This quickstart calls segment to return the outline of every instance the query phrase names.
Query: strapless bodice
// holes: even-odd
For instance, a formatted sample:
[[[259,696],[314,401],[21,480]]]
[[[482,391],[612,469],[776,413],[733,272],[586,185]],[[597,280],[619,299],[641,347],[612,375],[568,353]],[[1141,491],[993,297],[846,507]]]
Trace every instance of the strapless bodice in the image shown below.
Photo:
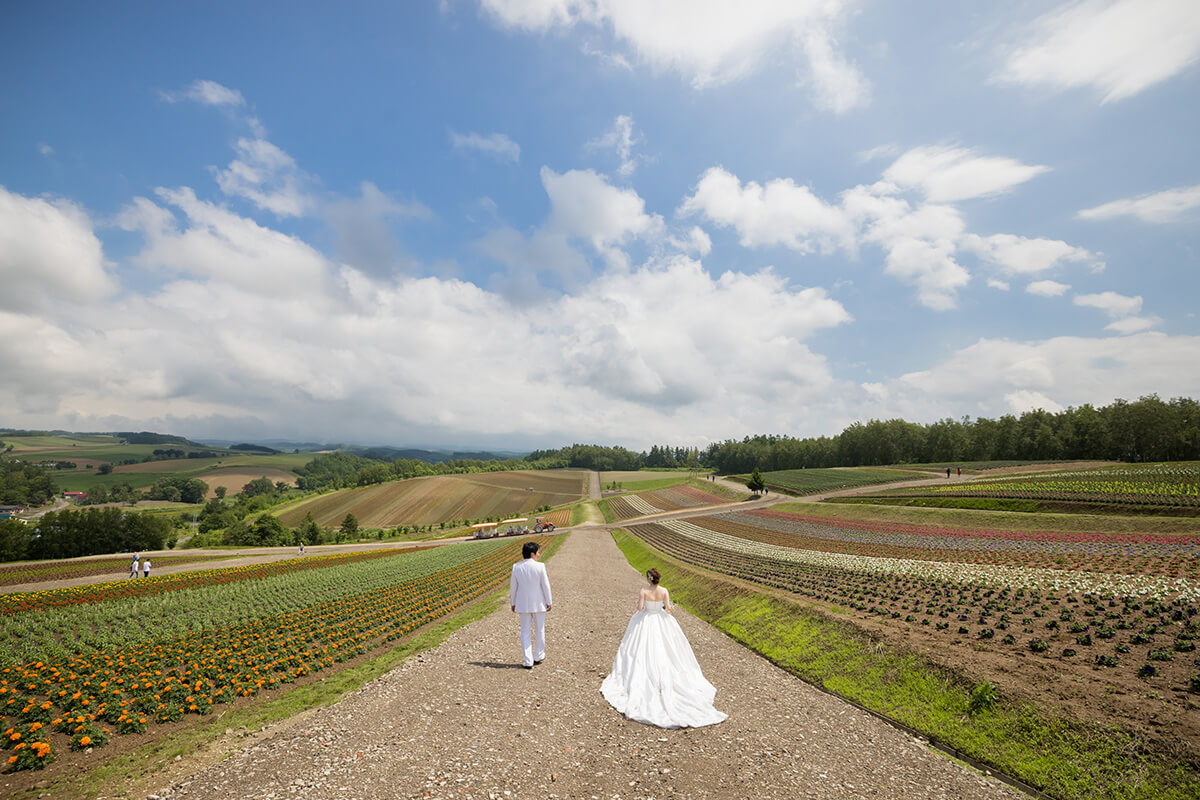
[[[665,613],[664,602],[660,601],[644,601],[644,611],[647,613]]]

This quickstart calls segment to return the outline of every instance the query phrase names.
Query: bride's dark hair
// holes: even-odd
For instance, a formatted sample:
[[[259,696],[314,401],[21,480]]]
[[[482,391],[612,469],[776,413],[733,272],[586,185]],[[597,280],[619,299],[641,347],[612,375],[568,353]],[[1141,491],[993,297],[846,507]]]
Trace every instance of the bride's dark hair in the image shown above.
[[[651,583],[656,586],[658,585],[661,577],[659,572],[656,568],[651,568],[646,572],[646,576]]]

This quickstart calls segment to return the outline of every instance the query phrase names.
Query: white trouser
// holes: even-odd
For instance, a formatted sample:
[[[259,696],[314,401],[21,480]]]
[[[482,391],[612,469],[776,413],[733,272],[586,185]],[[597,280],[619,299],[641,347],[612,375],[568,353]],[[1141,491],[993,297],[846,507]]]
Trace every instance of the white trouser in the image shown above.
[[[544,659],[545,653],[545,636],[544,632],[545,618],[545,612],[521,612],[520,617],[520,632],[523,655],[523,665],[532,666],[534,661],[540,661]],[[533,645],[536,639],[536,651]]]

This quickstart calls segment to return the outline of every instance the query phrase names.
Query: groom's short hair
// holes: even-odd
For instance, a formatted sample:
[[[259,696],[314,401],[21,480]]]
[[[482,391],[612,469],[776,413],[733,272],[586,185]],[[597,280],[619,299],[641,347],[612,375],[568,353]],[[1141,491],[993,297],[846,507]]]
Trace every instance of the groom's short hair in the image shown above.
[[[524,543],[522,550],[523,558],[529,558],[539,551],[539,546],[537,542],[532,541],[528,541]]]

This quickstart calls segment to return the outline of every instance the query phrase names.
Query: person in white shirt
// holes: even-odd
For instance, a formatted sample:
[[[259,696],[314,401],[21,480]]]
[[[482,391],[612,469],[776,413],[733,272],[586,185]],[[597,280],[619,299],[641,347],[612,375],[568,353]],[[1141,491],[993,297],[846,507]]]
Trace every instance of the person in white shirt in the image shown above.
[[[512,611],[520,615],[520,632],[524,668],[530,669],[545,659],[545,614],[552,609],[552,595],[545,565],[538,562],[537,557],[539,546],[536,542],[528,541],[523,546],[523,560],[513,565],[510,583],[510,606]]]
[[[137,578],[139,571],[139,566],[140,554],[135,554],[132,561],[131,566],[131,570],[129,578]]]
[[[143,562],[143,577],[148,578],[150,573],[151,567],[151,560],[147,557]]]

